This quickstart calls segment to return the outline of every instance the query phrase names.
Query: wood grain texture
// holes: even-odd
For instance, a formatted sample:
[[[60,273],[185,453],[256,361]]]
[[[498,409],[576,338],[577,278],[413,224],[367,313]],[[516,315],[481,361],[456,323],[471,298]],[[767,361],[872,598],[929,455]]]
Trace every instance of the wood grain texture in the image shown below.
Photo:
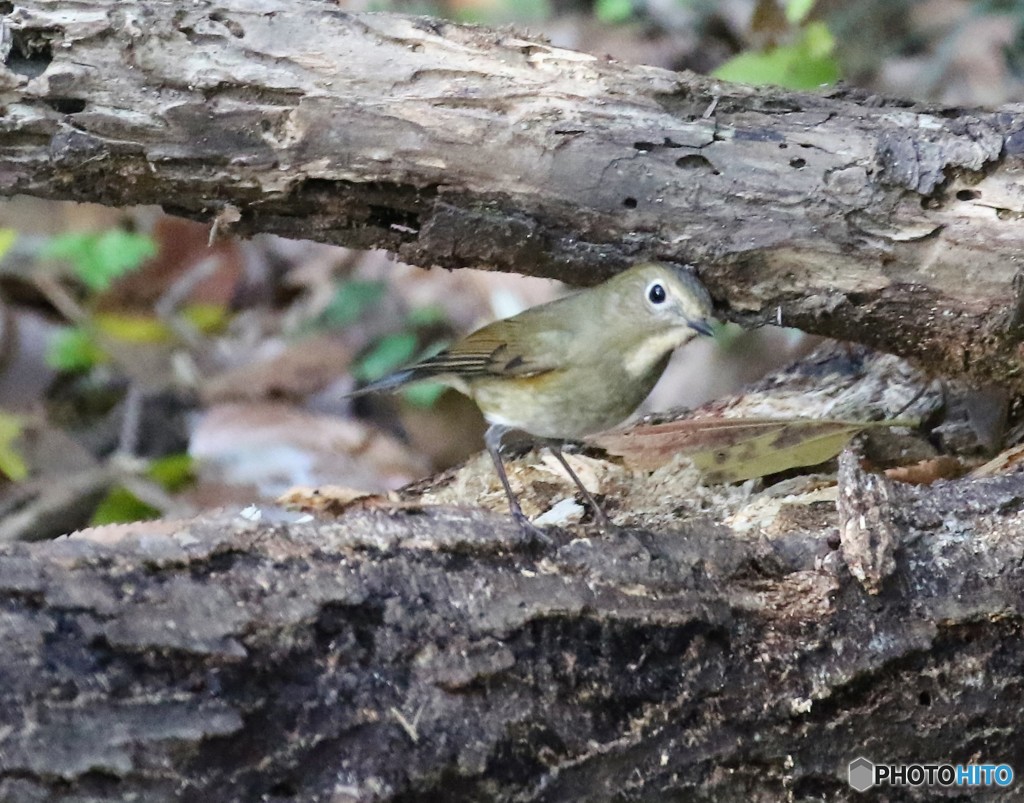
[[[28,0],[3,16],[0,80],[0,191],[114,204],[156,203],[175,213],[208,220],[229,205],[242,213],[237,228],[389,250],[413,264],[487,267],[593,283],[640,257],[696,264],[724,311],[738,320],[781,322],[913,357],[931,369],[1022,387],[1019,258],[1024,249],[1022,166],[1024,107],[1010,106],[993,111],[925,108],[842,89],[813,94],[729,85],[699,76],[619,63],[553,47],[518,34],[402,16],[346,13],[314,0],[280,4],[257,0],[194,3]]]

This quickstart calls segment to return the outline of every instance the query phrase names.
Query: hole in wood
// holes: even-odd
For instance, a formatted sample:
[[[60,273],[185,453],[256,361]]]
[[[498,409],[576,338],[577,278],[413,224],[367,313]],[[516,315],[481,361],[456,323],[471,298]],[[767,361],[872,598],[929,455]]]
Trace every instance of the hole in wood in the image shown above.
[[[631,209],[635,209],[638,204],[637,199],[632,197],[626,197],[622,202],[624,207]]]
[[[685,169],[706,169],[710,170],[717,175],[718,171],[714,169],[712,164],[705,156],[698,154],[692,154],[678,158],[675,163],[676,166]]]
[[[49,98],[45,102],[56,111],[62,114],[76,114],[85,110],[86,106],[86,100],[77,98]]]
[[[11,45],[4,62],[11,71],[31,78],[41,75],[53,60],[52,48],[49,38],[44,38],[39,31],[23,30],[13,30],[11,34]]]
[[[976,190],[963,189],[956,192],[956,198],[961,201],[968,201],[977,199],[981,197],[981,192]]]
[[[806,166],[806,160],[802,158],[798,157],[794,157],[789,161],[790,166],[796,169],[801,169]]]

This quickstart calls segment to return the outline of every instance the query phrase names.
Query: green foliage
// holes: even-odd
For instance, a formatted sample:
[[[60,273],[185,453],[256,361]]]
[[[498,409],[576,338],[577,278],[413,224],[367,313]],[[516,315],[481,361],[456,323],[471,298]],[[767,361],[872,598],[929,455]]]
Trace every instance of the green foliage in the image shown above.
[[[440,306],[430,305],[411,310],[406,316],[402,330],[380,337],[353,366],[352,374],[362,382],[374,381],[411,362],[416,357],[420,341],[420,330],[444,322],[445,312]],[[327,327],[341,327],[355,323],[383,300],[387,292],[387,283],[380,281],[351,280],[340,285],[328,305],[306,329],[319,329]],[[403,396],[416,406],[429,407],[433,405],[444,390],[443,386],[431,382],[402,390]]]
[[[0,411],[0,472],[12,481],[19,481],[25,479],[29,472],[28,467],[16,446],[16,442],[23,430],[23,422],[20,416]]]
[[[797,25],[803,22],[810,13],[815,4],[816,0],[788,0],[785,6],[785,15],[788,22],[793,25]]]
[[[823,22],[812,22],[803,29],[798,40],[791,45],[777,47],[764,53],[747,52],[739,54],[714,71],[714,76],[724,80],[757,85],[771,84],[795,90],[810,89],[835,83],[840,77],[838,64],[834,56],[834,39]]]
[[[0,259],[2,259],[13,245],[17,238],[17,233],[15,230],[7,228],[0,228]]]
[[[88,324],[58,329],[47,344],[46,361],[51,368],[68,373],[85,371],[110,359],[101,343],[114,341],[135,345],[148,344],[156,346],[173,343],[176,337],[174,331],[162,320],[153,316],[109,313],[92,314]],[[222,306],[210,304],[188,305],[180,315],[201,333],[207,334],[222,330],[228,319],[228,311]]]
[[[386,293],[387,286],[385,282],[352,280],[341,284],[337,289],[331,301],[314,322],[314,327],[338,327],[350,324],[356,321],[371,307],[379,303]]]
[[[188,304],[181,312],[182,317],[190,323],[195,329],[204,334],[211,334],[224,331],[231,317],[230,311],[224,305],[205,303]]]
[[[149,478],[158,483],[169,492],[176,492],[191,484],[195,481],[194,460],[186,453],[169,455],[153,460],[147,471]]]
[[[633,0],[596,0],[594,7],[594,14],[599,21],[606,24],[618,24],[628,21],[634,14]]]
[[[113,281],[139,267],[143,261],[155,255],[157,251],[156,243],[148,236],[116,229],[97,233],[83,232],[68,233],[56,236],[43,248],[42,255],[47,258],[63,260],[70,264],[76,276],[93,292],[102,292],[109,288]]]
[[[150,315],[139,314],[98,313],[91,317],[91,329],[98,335],[116,341],[135,344],[169,344],[174,338],[172,331],[163,321]]]
[[[720,79],[755,85],[770,84],[797,90],[812,89],[835,83],[841,76],[835,53],[835,39],[824,22],[806,20],[814,4],[814,0],[789,0],[785,8],[786,21],[795,26],[800,26],[794,33],[794,40],[789,44],[777,46],[763,52],[743,52],[731,59],[714,71],[714,76]]]
[[[141,500],[127,488],[116,486],[110,490],[94,511],[90,521],[93,526],[155,519],[160,517],[161,511]],[[175,454],[159,458],[151,462],[146,472],[147,477],[169,492],[179,491],[194,481],[194,463],[188,454]]]
[[[94,511],[90,521],[91,526],[99,526],[103,525],[155,519],[159,517],[160,511],[140,500],[126,488],[118,486],[111,489]]]
[[[402,331],[383,336],[353,367],[353,374],[359,379],[367,382],[379,379],[396,369],[410,362],[416,353],[418,345],[418,336],[412,331]]]
[[[48,365],[56,370],[69,373],[85,371],[106,360],[106,355],[96,343],[92,335],[86,327],[63,327],[57,330],[48,342],[45,358]]]
[[[419,339],[416,333],[411,331],[402,331],[387,335],[377,342],[372,349],[353,366],[353,375],[365,382],[374,381],[418,359],[424,358],[438,352],[446,344],[442,341],[435,343],[423,351],[417,352]],[[423,382],[401,389],[402,397],[416,406],[427,408],[432,407],[444,391],[446,387],[439,383]]]
[[[424,408],[432,408],[446,389],[445,385],[434,382],[421,382],[402,389],[401,396],[412,405]]]
[[[513,2],[481,3],[457,7],[451,17],[460,22],[493,25],[509,23],[518,23],[541,22],[548,19],[553,15],[549,0],[515,0]]]
[[[411,326],[424,327],[439,324],[445,321],[446,317],[446,313],[442,307],[435,305],[428,305],[411,310],[408,314],[407,321]]]

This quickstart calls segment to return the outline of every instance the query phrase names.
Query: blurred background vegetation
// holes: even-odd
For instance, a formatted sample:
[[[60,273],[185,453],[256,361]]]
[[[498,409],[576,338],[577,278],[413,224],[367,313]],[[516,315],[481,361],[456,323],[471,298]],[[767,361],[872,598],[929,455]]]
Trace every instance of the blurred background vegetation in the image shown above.
[[[0,204],[0,541],[53,536],[97,523],[192,515],[201,509],[269,501],[291,486],[332,484],[367,490],[389,489],[457,463],[481,446],[482,421],[471,402],[436,387],[417,388],[397,398],[361,398],[353,405],[343,394],[489,320],[516,312],[562,291],[552,282],[473,271],[426,271],[395,263],[387,255],[270,237],[210,242],[210,227],[165,216],[158,208],[116,209],[16,198]],[[462,0],[409,2],[339,2],[352,11],[396,11],[492,25],[513,25],[565,47],[631,62],[710,73],[729,80],[807,89],[843,81],[883,94],[947,104],[992,105],[1022,99],[1024,84],[1024,2],[934,0]],[[799,332],[766,329],[756,332],[729,331],[714,344],[696,344],[680,354],[647,409],[693,406],[732,390],[799,354],[809,343]]]

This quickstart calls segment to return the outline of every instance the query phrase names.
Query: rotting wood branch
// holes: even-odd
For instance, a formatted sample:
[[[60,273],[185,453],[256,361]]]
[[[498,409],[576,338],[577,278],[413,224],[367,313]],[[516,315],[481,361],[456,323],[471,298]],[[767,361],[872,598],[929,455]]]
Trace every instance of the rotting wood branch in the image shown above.
[[[420,514],[363,511],[331,524],[265,526],[230,517],[192,523],[173,532],[99,541],[83,537],[0,549],[1,671],[0,798],[11,800],[217,799],[562,801],[619,799],[768,800],[846,797],[846,764],[873,745],[873,761],[1024,764],[1024,729],[1017,708],[1024,659],[1021,482],[1019,475],[901,490],[895,560],[870,594],[822,537],[836,521],[834,506],[815,527],[782,507],[779,531],[749,538],[722,524],[700,519],[658,532],[558,533],[550,547],[527,542],[506,516],[462,509],[427,508]],[[860,470],[847,466],[839,492],[859,495]],[[925,800],[934,790],[907,789],[894,799]]]
[[[189,217],[211,220],[229,204],[241,214],[236,229],[387,249],[413,264],[486,267],[593,283],[641,256],[697,265],[724,311],[738,320],[779,322],[913,357],[932,370],[1021,388],[1019,260],[1024,248],[1021,152],[1024,147],[1024,106],[1012,105],[993,111],[930,109],[841,89],[812,94],[735,86],[689,74],[618,63],[549,46],[514,33],[396,15],[345,13],[313,0],[295,0],[286,11],[263,0],[194,3],[28,0],[2,15],[0,191],[118,205],[153,203]]]

